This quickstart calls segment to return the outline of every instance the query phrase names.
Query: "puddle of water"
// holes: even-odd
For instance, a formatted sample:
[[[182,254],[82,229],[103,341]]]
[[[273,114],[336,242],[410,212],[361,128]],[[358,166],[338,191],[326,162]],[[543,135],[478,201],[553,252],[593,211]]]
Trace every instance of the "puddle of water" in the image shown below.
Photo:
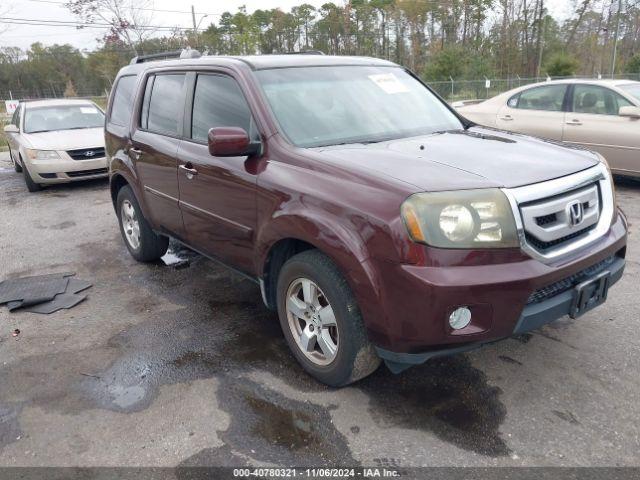
[[[380,427],[395,427],[431,431],[441,439],[464,449],[490,456],[504,456],[509,454],[510,450],[500,436],[499,428],[506,415],[506,409],[499,399],[501,389],[489,385],[485,374],[472,366],[465,354],[439,359],[434,359],[421,366],[417,366],[396,376],[384,369],[380,369],[356,385],[370,397],[370,413]]]
[[[218,389],[218,403],[229,414],[231,421],[229,428],[220,434],[220,439],[234,451],[242,453],[256,460],[283,465],[322,466],[359,465],[353,457],[343,434],[337,430],[331,419],[330,407],[318,405],[307,401],[303,402],[289,398],[278,392],[264,387],[248,379],[239,380],[235,375],[226,375],[220,378],[221,383]]]
[[[120,408],[123,409],[128,409],[133,407],[144,399],[146,391],[142,386],[136,385],[127,387],[120,385],[112,385],[107,389],[112,397],[112,402]]]
[[[246,396],[246,402],[259,419],[252,431],[272,444],[294,450],[299,450],[316,446],[322,442],[313,430],[311,417],[303,412],[288,410],[255,396]]]

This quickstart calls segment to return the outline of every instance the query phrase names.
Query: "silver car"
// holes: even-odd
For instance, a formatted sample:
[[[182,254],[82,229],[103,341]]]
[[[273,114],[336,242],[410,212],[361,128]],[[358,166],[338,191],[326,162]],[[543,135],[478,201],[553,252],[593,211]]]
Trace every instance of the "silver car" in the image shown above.
[[[532,84],[515,89],[479,103],[456,106],[457,110],[466,118],[479,124],[575,144],[596,151],[605,157],[614,173],[622,175],[640,177],[640,83],[628,80],[592,80],[573,79]]]
[[[104,121],[104,113],[94,102],[77,99],[65,99],[63,100],[42,100],[21,102],[13,116],[10,124],[5,126],[4,130],[8,138],[11,159],[16,171],[24,173],[25,182],[30,193],[39,190],[43,184],[50,184],[105,177],[108,173],[103,131]]]

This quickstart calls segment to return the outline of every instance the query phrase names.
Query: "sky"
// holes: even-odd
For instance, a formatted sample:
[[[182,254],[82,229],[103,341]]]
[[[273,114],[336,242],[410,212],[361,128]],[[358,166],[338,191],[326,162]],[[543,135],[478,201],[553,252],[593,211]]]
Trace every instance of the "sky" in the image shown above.
[[[152,24],[170,27],[192,27],[192,18],[190,12],[191,5],[195,7],[197,23],[201,21],[201,28],[206,28],[212,20],[216,23],[221,13],[225,11],[235,12],[239,6],[246,5],[248,13],[258,9],[269,9],[278,7],[285,11],[289,11],[291,7],[303,3],[310,3],[318,8],[328,0],[249,0],[192,0],[184,2],[172,0],[148,0],[148,7],[164,10],[183,11],[187,13],[165,12],[153,12]],[[80,49],[93,50],[98,44],[96,39],[105,30],[91,29],[78,30],[74,27],[40,26],[12,25],[6,31],[0,19],[0,46],[15,46],[25,49],[37,41],[46,45],[68,43]],[[76,18],[63,6],[64,0],[0,0],[0,17],[7,17],[27,19],[72,21]],[[573,0],[546,0],[551,14],[564,18],[572,11]],[[343,0],[333,0],[337,4],[344,4]],[[202,18],[205,13],[208,14],[206,18]],[[134,2],[139,5],[144,2]]]

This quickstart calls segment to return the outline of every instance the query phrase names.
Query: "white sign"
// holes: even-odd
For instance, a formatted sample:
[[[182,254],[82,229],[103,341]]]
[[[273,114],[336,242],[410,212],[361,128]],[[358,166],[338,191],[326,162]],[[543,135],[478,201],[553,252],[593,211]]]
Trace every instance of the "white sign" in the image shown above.
[[[488,79],[486,79],[485,82],[485,88],[488,89],[489,89],[491,85],[491,81]]]
[[[19,102],[18,100],[5,100],[5,105],[6,111],[8,115],[13,115],[18,106]]]
[[[369,75],[369,79],[375,83],[379,87],[388,94],[392,94],[408,92],[409,90],[406,85],[401,82],[392,72],[387,74],[381,74]]]

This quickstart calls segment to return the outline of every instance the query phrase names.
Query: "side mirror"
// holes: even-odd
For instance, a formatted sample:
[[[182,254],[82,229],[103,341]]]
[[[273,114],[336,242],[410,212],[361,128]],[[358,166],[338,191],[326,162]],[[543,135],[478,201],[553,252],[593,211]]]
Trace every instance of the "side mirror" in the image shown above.
[[[19,130],[17,126],[13,124],[9,124],[4,127],[4,132],[7,133],[19,133]]]
[[[260,149],[260,142],[250,142],[248,134],[243,128],[235,127],[217,127],[209,129],[208,136],[208,145],[209,153],[213,156],[221,157],[242,156],[250,156],[258,153]]]
[[[619,116],[625,117],[636,118],[640,118],[640,107],[634,106],[624,106],[619,108]]]

